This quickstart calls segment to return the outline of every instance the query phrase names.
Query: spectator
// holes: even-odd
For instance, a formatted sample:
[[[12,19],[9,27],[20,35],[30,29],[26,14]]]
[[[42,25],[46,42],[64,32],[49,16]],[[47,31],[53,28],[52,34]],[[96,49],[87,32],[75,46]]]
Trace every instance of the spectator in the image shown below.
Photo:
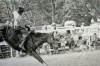
[[[56,23],[52,23],[52,29],[55,30],[56,30]]]
[[[58,42],[56,38],[56,42],[55,40],[53,46],[54,52],[53,53],[57,54],[58,52]]]
[[[67,41],[68,39],[67,44],[69,45],[69,49],[71,49],[71,40],[72,36],[70,32],[70,30],[68,30],[67,33]]]
[[[92,45],[95,49],[99,49],[98,48],[100,45],[99,46],[100,42],[100,39],[98,38],[96,33],[94,33],[92,37]]]
[[[79,46],[80,50],[85,51],[83,50],[87,49],[86,45],[86,41],[83,40],[81,36],[80,35],[77,46],[78,48]]]
[[[56,31],[54,31],[53,34],[54,38],[58,40],[59,40],[59,38],[60,34]]]
[[[86,48],[87,49],[86,43],[87,42],[83,40],[83,42],[80,46],[80,48],[83,52]]]
[[[45,54],[48,54],[48,49],[49,45],[46,41],[43,45],[43,49],[45,50]]]
[[[65,45],[66,46],[67,46],[68,40],[69,39],[65,38],[65,43],[64,41]]]
[[[65,49],[65,40],[64,36],[61,35],[60,38],[61,46],[63,52]]]
[[[73,37],[71,37],[70,48],[71,49],[73,50],[75,46],[75,45]]]
[[[77,43],[77,47],[80,47],[83,43],[82,37],[80,35],[79,38],[77,39],[79,39]]]
[[[77,45],[78,37],[78,36],[75,32],[72,37],[73,37],[74,42],[75,46]]]

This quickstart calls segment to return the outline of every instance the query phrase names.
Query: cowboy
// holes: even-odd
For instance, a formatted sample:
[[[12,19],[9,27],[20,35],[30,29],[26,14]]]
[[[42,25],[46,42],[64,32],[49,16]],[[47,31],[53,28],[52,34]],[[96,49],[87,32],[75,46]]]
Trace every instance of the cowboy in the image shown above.
[[[14,28],[19,27],[17,26],[21,26],[21,18],[24,11],[25,13],[25,9],[23,7],[19,7],[18,11],[15,10],[13,13],[14,17]]]
[[[14,11],[13,13],[14,17],[14,27],[15,29],[19,29],[22,28],[21,22],[21,18],[24,11],[25,13],[25,9],[23,7],[19,7],[18,11]],[[24,45],[24,43],[26,36],[23,36],[23,38],[21,44],[19,46],[21,49],[26,50],[23,45]],[[26,27],[26,26],[25,25],[25,27]]]

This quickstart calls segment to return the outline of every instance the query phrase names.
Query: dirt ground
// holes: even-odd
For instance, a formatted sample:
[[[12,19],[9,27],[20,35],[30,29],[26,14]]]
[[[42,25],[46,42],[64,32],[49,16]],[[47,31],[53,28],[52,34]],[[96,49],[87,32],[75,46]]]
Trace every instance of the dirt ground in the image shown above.
[[[96,51],[91,51],[77,52],[67,52],[62,54],[50,55],[41,55],[41,56],[48,65],[49,66],[100,66],[100,50],[94,50]],[[5,59],[0,59],[0,66],[44,66],[40,63],[34,58],[30,56],[26,56],[26,57],[11,58]]]

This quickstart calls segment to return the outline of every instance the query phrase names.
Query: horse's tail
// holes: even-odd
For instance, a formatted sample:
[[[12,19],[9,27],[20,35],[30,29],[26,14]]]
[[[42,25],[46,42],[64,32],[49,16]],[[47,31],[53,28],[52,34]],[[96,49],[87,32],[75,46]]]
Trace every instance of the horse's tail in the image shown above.
[[[40,63],[47,65],[45,66],[48,66],[43,60],[37,53],[38,52],[33,51],[32,53],[32,57],[33,55],[35,59],[36,58]]]

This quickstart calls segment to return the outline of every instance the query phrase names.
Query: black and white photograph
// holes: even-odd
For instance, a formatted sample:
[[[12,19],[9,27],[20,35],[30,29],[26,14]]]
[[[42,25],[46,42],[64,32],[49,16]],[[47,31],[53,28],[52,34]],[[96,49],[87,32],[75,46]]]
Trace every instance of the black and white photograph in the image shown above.
[[[100,66],[100,0],[0,0],[0,66]]]

